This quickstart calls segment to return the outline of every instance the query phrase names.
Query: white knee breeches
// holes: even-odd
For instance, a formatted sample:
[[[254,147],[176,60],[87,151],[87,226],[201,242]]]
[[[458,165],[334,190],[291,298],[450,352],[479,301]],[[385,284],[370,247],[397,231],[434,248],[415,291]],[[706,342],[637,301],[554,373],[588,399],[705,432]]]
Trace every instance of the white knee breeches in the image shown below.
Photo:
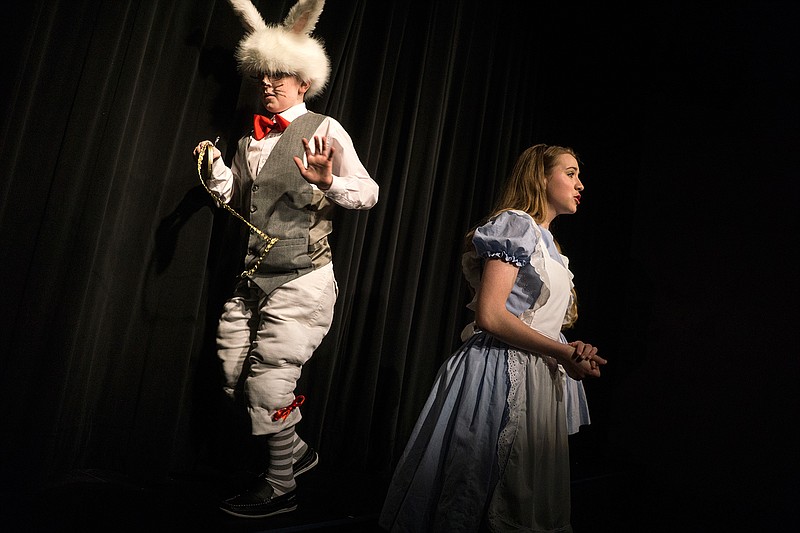
[[[256,435],[276,433],[299,422],[302,417],[297,407],[285,418],[273,420],[274,411],[290,406],[295,399],[294,390],[303,366],[310,358],[330,328],[338,291],[332,263],[322,267],[287,283],[266,296],[254,283],[245,280],[240,283],[231,299],[226,302],[219,324],[217,336],[218,354],[222,364],[225,391],[232,396],[241,391],[245,394],[252,425],[252,433]]]

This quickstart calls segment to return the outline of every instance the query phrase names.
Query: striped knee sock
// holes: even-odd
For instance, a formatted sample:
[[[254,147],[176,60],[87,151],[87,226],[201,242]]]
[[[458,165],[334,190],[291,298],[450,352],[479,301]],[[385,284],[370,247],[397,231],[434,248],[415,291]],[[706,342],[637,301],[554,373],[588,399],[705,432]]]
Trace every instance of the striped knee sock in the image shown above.
[[[295,463],[305,454],[308,449],[308,446],[295,432],[293,454],[293,459]]]
[[[296,488],[293,471],[293,454],[295,439],[295,431],[294,427],[290,427],[276,434],[270,435],[267,442],[269,452],[270,462],[266,477],[272,487],[273,487],[275,496],[280,496],[292,491]]]

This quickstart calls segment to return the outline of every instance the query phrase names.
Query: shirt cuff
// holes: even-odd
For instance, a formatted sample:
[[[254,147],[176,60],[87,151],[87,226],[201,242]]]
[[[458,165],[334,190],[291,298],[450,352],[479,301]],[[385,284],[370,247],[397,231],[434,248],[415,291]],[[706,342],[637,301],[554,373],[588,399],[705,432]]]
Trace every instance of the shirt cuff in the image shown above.
[[[222,179],[226,177],[226,172],[228,169],[221,157],[219,157],[213,162],[212,167],[212,177],[215,179]]]
[[[329,188],[324,190],[320,188],[321,191],[327,195],[336,196],[340,196],[348,192],[345,186],[341,185],[345,180],[340,179],[336,175],[332,175],[332,180],[331,184]]]

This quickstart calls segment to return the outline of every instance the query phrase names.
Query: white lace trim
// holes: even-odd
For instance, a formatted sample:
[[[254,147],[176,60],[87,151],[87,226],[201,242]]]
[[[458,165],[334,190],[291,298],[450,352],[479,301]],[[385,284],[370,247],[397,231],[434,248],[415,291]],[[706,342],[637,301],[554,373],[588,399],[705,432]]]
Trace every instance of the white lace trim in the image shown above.
[[[515,349],[509,349],[507,353],[507,360],[509,384],[509,390],[506,403],[507,405],[508,418],[504,426],[499,435],[498,442],[498,461],[500,473],[499,479],[503,480],[503,475],[511,449],[511,445],[515,438],[518,425],[520,409],[518,407],[518,392],[520,377],[524,375],[525,367],[527,360],[524,353]]]

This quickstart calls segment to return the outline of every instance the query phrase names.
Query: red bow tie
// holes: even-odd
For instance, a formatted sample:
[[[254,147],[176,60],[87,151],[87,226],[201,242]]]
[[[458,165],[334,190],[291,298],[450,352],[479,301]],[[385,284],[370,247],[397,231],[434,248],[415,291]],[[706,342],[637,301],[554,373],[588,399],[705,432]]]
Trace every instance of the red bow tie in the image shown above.
[[[254,114],[254,130],[253,137],[257,140],[263,139],[270,131],[281,132],[291,123],[285,119],[281,115],[276,114],[271,118],[258,114]]]

